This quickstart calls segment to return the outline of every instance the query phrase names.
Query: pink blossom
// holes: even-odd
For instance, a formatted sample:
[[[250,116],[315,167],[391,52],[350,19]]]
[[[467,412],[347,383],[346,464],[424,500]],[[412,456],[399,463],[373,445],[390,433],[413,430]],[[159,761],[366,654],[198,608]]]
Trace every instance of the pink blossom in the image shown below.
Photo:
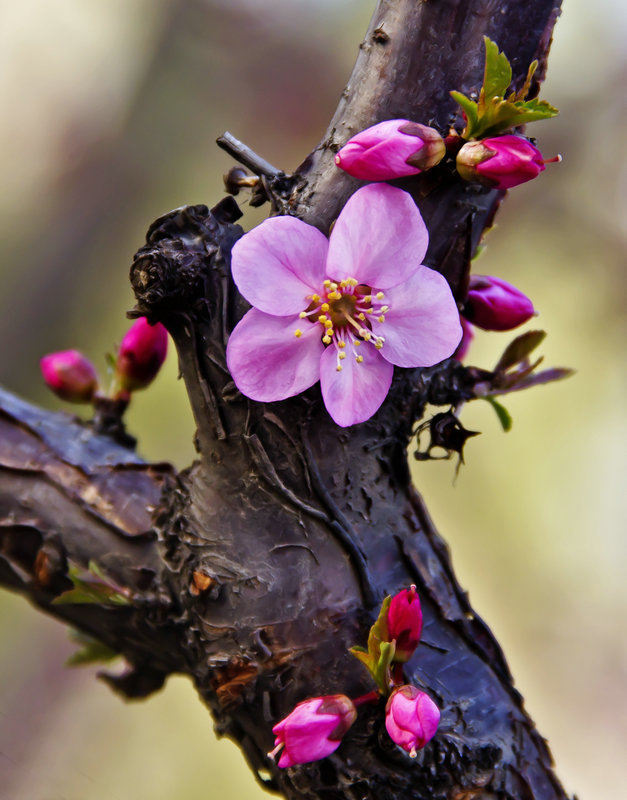
[[[335,156],[335,164],[356,178],[372,181],[383,181],[416,174],[437,164],[445,154],[445,145],[443,139],[435,129],[403,119],[395,119],[378,123],[358,133],[347,142]]]
[[[452,357],[459,361],[463,361],[468,352],[474,336],[473,326],[466,319],[463,315],[460,317],[460,321],[462,328],[462,338],[456,350]]]
[[[386,707],[386,728],[393,741],[408,752],[414,758],[417,750],[425,746],[433,737],[437,730],[440,718],[440,712],[437,706],[426,693],[411,685],[404,685],[394,691],[388,700]]]
[[[96,371],[89,359],[77,350],[69,350],[48,354],[39,361],[44,380],[50,389],[61,398],[70,402],[83,403],[91,401],[98,384],[98,379]]]
[[[253,306],[232,332],[227,348],[227,363],[236,384],[243,394],[262,403],[281,400],[301,393],[320,380],[323,399],[332,418],[343,428],[367,420],[379,409],[389,390],[394,367],[428,367],[450,356],[459,342],[461,332],[458,310],[444,276],[420,264],[427,250],[428,234],[421,216],[409,194],[385,184],[371,184],[355,192],[339,215],[329,239],[313,227],[291,216],[272,217],[241,238],[232,250],[232,274],[241,293]]]
[[[343,736],[355,721],[357,713],[354,705],[348,697],[340,694],[313,698],[298,704],[290,714],[273,727],[273,732],[276,736],[274,749],[269,755],[274,758],[281,751],[278,767],[284,768],[321,759],[329,755],[337,749]]]
[[[457,156],[457,171],[465,180],[477,182],[492,188],[508,189],[532,179],[545,169],[545,164],[551,161],[560,161],[561,157],[545,160],[539,150],[527,138],[509,134],[476,141],[467,142],[460,150]]]
[[[119,349],[115,368],[121,388],[126,391],[132,391],[144,388],[150,384],[159,371],[165,359],[167,352],[168,335],[164,326],[159,322],[152,326],[145,318],[141,317],[135,321],[124,337]]]
[[[407,662],[412,655],[419,642],[422,629],[423,620],[420,601],[416,590],[416,586],[412,585],[409,590],[404,589],[392,597],[387,616],[389,640],[396,640],[394,661],[401,662]]]
[[[529,320],[535,313],[532,301],[514,286],[501,279],[491,276],[471,275],[467,298],[463,311],[464,317],[473,324],[485,330],[510,330]]]

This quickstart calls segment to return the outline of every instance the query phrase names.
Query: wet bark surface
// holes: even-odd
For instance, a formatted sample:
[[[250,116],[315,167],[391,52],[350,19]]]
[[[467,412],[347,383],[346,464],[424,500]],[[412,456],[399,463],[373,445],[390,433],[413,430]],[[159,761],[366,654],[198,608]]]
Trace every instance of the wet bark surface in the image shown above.
[[[230,249],[242,232],[236,202],[230,197],[212,209],[194,205],[170,213],[153,223],[130,271],[139,314],[164,323],[174,339],[197,426],[198,461],[180,475],[164,465],[143,465],[131,450],[65,416],[40,411],[6,394],[0,404],[0,581],[123,653],[133,668],[114,687],[130,696],[146,696],[171,672],[189,673],[214,716],[217,730],[237,740],[261,783],[289,798],[468,799],[477,797],[549,800],[566,797],[552,770],[549,750],[525,712],[499,646],[455,579],[447,550],[408,475],[407,445],[427,403],[447,407],[471,396],[476,374],[452,360],[428,369],[397,370],[389,397],[373,419],[349,429],[338,428],[325,412],[318,385],[296,398],[269,404],[253,403],[238,392],[225,365],[227,335],[248,308],[229,277]],[[325,231],[358,183],[332,166],[333,155],[351,134],[383,118],[402,116],[437,125],[444,134],[456,115],[448,90],[479,90],[483,59],[482,35],[487,34],[508,54],[518,81],[534,56],[540,59],[542,78],[552,27],[559,9],[554,2],[431,1],[380,2],[353,73],[325,139],[290,181],[269,179],[277,212],[295,214]],[[413,760],[393,745],[384,728],[383,706],[364,708],[338,750],[325,760],[280,771],[266,755],[274,740],[270,728],[304,698],[329,693],[361,694],[372,689],[366,673],[346,649],[364,641],[382,598],[412,583],[416,583],[425,615],[422,641],[405,671],[408,681],[427,690],[443,712],[438,734]],[[398,183],[416,196],[431,234],[427,263],[444,273],[457,296],[463,296],[472,252],[501,199],[500,193],[464,186],[447,163],[427,175]],[[68,564],[86,567],[91,559],[126,594],[127,605],[50,605],[69,586]]]

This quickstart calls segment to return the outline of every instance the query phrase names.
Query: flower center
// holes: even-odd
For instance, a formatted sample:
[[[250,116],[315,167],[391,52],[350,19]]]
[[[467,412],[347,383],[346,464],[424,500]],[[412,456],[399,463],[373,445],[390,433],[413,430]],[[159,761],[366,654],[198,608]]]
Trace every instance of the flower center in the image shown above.
[[[384,346],[384,337],[373,335],[371,319],[376,318],[377,322],[383,323],[389,307],[381,304],[385,294],[380,291],[373,295],[371,287],[358,283],[357,279],[350,277],[338,282],[325,279],[321,294],[314,294],[306,298],[311,301],[305,310],[299,313],[300,318],[321,326],[321,340],[326,346],[333,345],[337,351],[337,372],[342,370],[342,362],[347,357],[346,350],[350,351],[358,364],[363,363],[364,357],[357,351],[364,341],[379,350]],[[300,328],[293,333],[298,338],[303,334]]]

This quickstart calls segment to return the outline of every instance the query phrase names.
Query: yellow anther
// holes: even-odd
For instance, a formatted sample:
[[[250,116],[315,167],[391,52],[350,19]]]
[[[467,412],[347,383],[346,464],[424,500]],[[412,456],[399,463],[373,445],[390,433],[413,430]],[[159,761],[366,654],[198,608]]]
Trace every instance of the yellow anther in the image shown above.
[[[344,279],[340,282],[339,286],[342,288],[345,288],[350,285],[349,279]]]
[[[320,301],[321,297],[317,294],[313,294],[311,297],[312,301],[316,303]]]
[[[372,296],[370,295],[366,295],[362,297],[363,302],[365,302],[370,303],[372,300]]]
[[[336,367],[336,371],[338,372],[342,371],[342,365],[338,364]]]
[[[322,342],[327,345],[331,343],[331,337],[327,335],[326,335],[322,337]]]
[[[361,345],[361,341],[359,340],[355,340],[354,343],[355,346],[359,346]]]
[[[329,287],[331,286],[331,280],[329,279],[327,279],[323,281],[323,285],[328,288]]]
[[[340,340],[339,342],[338,340],[338,347],[341,348],[345,348],[346,344],[344,340]]]
[[[332,328],[333,324],[331,320],[326,319],[323,324],[325,328]]]
[[[389,306],[385,305],[383,306],[382,306],[380,310],[383,313],[387,313],[385,312],[389,311]]]
[[[375,344],[375,348],[379,350],[382,349],[383,346],[383,342],[379,341],[376,341]]]
[[[330,288],[334,291],[336,291],[338,287],[338,284],[334,282],[331,282],[330,284]]]
[[[302,332],[300,329],[296,329],[294,332],[294,334],[296,338],[300,338],[302,336]]]
[[[342,296],[340,292],[336,291],[333,291],[328,294],[328,298],[332,300],[339,300]]]
[[[327,317],[325,314],[322,314],[318,316],[317,319],[319,322],[324,323],[326,322],[328,318]]]
[[[356,361],[357,363],[361,363],[364,361],[364,357],[361,355],[357,355],[356,357]]]
[[[360,313],[356,315],[358,319],[362,321],[365,320],[365,315],[364,313]]]
[[[333,329],[332,328],[328,328],[326,331],[326,335],[333,337],[334,333],[335,333]]]
[[[385,317],[382,313],[377,319],[378,319],[378,322],[383,323],[385,321]]]
[[[338,358],[341,360],[343,360],[346,358],[346,354],[345,352],[341,352],[338,354]]]
[[[358,285],[358,283],[357,279],[353,278],[349,278],[348,281],[349,285],[353,286],[353,287]]]
[[[359,332],[360,336],[366,341],[370,341],[371,337],[372,336],[370,332],[365,329],[361,329]]]
[[[383,299],[384,295],[385,294],[381,291],[379,291],[376,295],[376,299],[380,300]]]
[[[299,318],[303,319],[307,317],[307,313],[304,311],[303,311],[299,313]]]
[[[373,313],[373,309],[370,307],[365,310],[366,312],[366,314],[371,314]]]
[[[323,312],[327,312],[331,309],[330,308],[329,304],[325,302],[321,305],[321,309]]]

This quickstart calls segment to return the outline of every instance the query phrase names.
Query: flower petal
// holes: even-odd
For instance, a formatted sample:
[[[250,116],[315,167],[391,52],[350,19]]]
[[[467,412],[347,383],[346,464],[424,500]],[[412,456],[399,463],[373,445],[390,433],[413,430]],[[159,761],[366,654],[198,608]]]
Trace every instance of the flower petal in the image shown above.
[[[329,278],[339,281],[348,277],[356,278],[360,282],[379,289],[385,289],[406,281],[419,266],[426,252],[428,243],[428,233],[421,215],[409,193],[385,184],[371,184],[360,189],[351,196],[337,219],[330,238],[326,270]]]
[[[347,358],[341,362],[342,370],[337,372],[337,350],[332,346],[327,347],[322,356],[320,363],[320,376],[322,393],[325,405],[330,415],[339,426],[345,427],[362,422],[368,419],[379,409],[389,390],[393,374],[393,365],[380,357],[379,352],[370,344],[364,343],[356,350],[364,359],[362,363],[357,362],[347,342],[346,352]]]
[[[385,292],[384,302],[391,307],[385,314],[385,322],[381,323],[375,318],[370,319],[374,335],[385,337],[385,343],[379,353],[394,365],[405,367],[422,367],[431,366],[451,356],[459,343],[462,333],[458,310],[447,281],[440,273],[421,265],[416,273],[406,282]]]
[[[308,304],[307,296],[319,291],[325,276],[325,262],[329,241],[319,230],[292,216],[278,216],[266,220],[239,239],[232,249],[232,276],[241,294],[255,307],[264,312],[277,316],[288,316],[302,311]]]
[[[265,402],[280,400],[296,395],[313,385],[319,378],[319,361],[323,348],[320,327],[294,316],[288,317],[274,317],[252,308],[243,318],[233,331],[227,345],[227,364],[235,383],[242,393],[254,400]],[[297,329],[303,331],[299,339],[294,335]]]

